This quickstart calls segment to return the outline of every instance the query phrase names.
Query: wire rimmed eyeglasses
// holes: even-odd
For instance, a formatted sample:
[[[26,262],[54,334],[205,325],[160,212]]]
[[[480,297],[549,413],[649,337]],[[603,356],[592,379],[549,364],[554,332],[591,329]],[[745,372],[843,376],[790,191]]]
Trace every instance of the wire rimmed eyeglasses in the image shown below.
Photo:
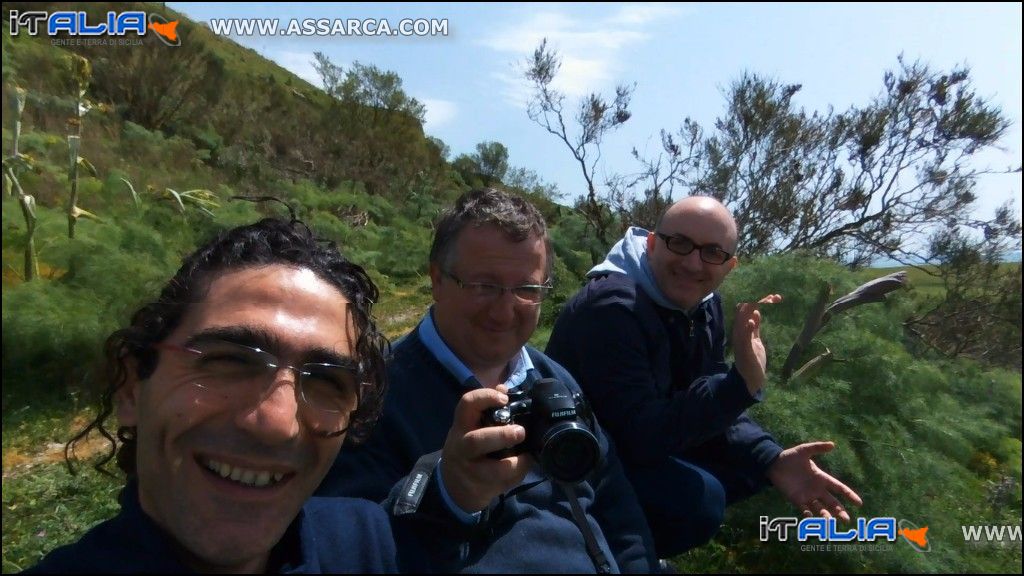
[[[527,284],[509,287],[483,282],[467,282],[462,280],[449,270],[442,270],[443,274],[449,277],[462,289],[472,297],[484,300],[492,300],[503,296],[506,292],[510,292],[520,301],[527,304],[539,304],[554,290],[550,282],[542,284]]]
[[[202,389],[223,394],[224,398],[251,400],[255,395],[261,399],[275,380],[274,376],[283,368],[295,372],[295,392],[304,418],[313,429],[328,436],[337,436],[347,431],[352,413],[357,410],[366,383],[362,382],[362,371],[357,363],[345,364],[309,362],[296,366],[284,364],[274,354],[262,349],[230,341],[213,339],[201,340],[184,345],[163,342],[153,345],[158,349],[186,354],[190,361],[188,367],[194,385]]]

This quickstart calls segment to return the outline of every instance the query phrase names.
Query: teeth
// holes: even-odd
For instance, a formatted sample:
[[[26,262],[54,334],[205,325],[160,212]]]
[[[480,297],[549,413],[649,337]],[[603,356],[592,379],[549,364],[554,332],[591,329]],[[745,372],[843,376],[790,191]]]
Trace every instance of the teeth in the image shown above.
[[[234,481],[245,485],[257,487],[263,487],[275,484],[284,478],[285,473],[247,469],[233,466],[226,463],[213,460],[208,460],[205,465],[210,470],[223,478],[229,478]]]

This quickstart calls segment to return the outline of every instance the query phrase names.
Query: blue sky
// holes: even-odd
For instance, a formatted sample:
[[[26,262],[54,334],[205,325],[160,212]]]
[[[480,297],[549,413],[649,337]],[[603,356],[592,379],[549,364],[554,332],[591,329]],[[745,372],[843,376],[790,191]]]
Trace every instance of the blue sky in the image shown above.
[[[563,66],[555,85],[574,99],[593,91],[611,94],[616,83],[636,82],[630,121],[606,139],[598,176],[636,171],[629,149],[656,151],[659,129],[676,130],[686,116],[709,128],[724,108],[723,90],[745,70],[804,86],[795,100],[810,111],[864,104],[881,91],[883,72],[896,67],[899,53],[909,60],[921,59],[936,69],[948,70],[959,63],[969,65],[977,93],[1000,107],[1013,124],[1001,143],[1003,150],[986,154],[980,166],[1003,168],[1021,165],[1022,4],[623,4],[302,4],[188,3],[172,2],[167,5],[201,22],[213,18],[366,18],[387,19],[394,25],[403,18],[447,18],[447,37],[239,37],[235,39],[319,86],[311,61],[313,51],[322,51],[343,68],[355,60],[399,73],[407,92],[427,105],[427,133],[446,141],[454,155],[472,151],[479,141],[499,140],[509,148],[511,165],[530,168],[572,198],[583,192],[584,181],[566,148],[527,118],[525,104],[529,92],[521,73],[522,64],[543,37],[562,54]],[[999,204],[1012,199],[1019,217],[1021,205],[1021,174],[984,177],[979,186],[979,216],[988,216]]]

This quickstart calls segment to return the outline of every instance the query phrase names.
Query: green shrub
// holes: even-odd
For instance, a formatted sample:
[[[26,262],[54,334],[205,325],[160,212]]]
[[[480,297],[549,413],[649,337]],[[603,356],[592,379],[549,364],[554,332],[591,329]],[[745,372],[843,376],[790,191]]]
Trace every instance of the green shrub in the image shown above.
[[[963,543],[961,524],[1020,524],[1020,446],[1021,374],[985,369],[967,360],[941,361],[913,356],[904,345],[901,323],[911,292],[895,292],[887,303],[862,305],[836,317],[817,336],[807,358],[828,347],[837,359],[806,379],[783,384],[776,375],[823,282],[833,282],[838,297],[865,280],[833,264],[795,256],[766,258],[739,269],[726,283],[726,308],[739,299],[754,299],[775,291],[785,295],[784,303],[766,308],[762,333],[769,348],[770,372],[765,401],[751,412],[785,447],[816,440],[834,440],[836,450],[817,462],[857,491],[866,504],[852,516],[889,516],[928,526],[933,551],[924,555],[898,540],[889,552],[804,553],[797,542],[759,542],[758,533],[759,516],[798,516],[798,512],[771,491],[729,508],[725,527],[711,544],[676,559],[682,571],[856,572],[939,572],[1016,570],[1021,558],[1020,547],[973,547]]]

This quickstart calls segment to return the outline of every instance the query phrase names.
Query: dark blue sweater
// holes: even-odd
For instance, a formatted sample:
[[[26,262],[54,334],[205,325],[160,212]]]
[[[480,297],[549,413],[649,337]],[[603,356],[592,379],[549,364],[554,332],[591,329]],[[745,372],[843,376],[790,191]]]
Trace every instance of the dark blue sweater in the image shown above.
[[[561,310],[545,352],[571,372],[586,392],[602,425],[614,440],[626,466],[647,466],[673,455],[707,468],[724,484],[730,502],[749,495],[766,484],[765,471],[783,449],[743,411],[761,397],[751,398],[739,373],[725,362],[725,323],[719,294],[703,302],[691,316],[659,306],[629,277],[619,272],[593,278]]]
[[[397,573],[396,552],[388,517],[378,505],[357,499],[311,498],[304,506],[271,553],[267,573],[313,574],[318,573]],[[54,550],[25,573],[124,573],[147,574],[195,572],[179,562],[171,539],[142,511],[134,484],[129,484],[121,493],[121,511],[114,517],[97,525],[76,542]]]
[[[568,573],[595,572],[580,530],[573,522],[570,506],[564,494],[535,470],[529,473],[522,484],[485,511],[479,523],[469,526],[459,522],[441,500],[436,481],[430,481],[416,514],[397,515],[395,506],[411,469],[420,457],[443,448],[457,402],[471,387],[456,380],[425,346],[415,330],[396,344],[389,362],[390,387],[381,420],[368,441],[359,447],[345,447],[317,494],[362,497],[378,501],[387,499],[386,506],[395,515],[396,536],[405,556],[409,547],[416,547],[423,554],[423,570],[441,572],[530,573]],[[604,554],[623,572],[650,572],[655,560],[641,508],[603,431],[595,428],[604,460],[600,468],[576,488],[582,508]],[[568,373],[537,350],[527,349],[539,376],[559,378],[574,390],[579,388]]]

